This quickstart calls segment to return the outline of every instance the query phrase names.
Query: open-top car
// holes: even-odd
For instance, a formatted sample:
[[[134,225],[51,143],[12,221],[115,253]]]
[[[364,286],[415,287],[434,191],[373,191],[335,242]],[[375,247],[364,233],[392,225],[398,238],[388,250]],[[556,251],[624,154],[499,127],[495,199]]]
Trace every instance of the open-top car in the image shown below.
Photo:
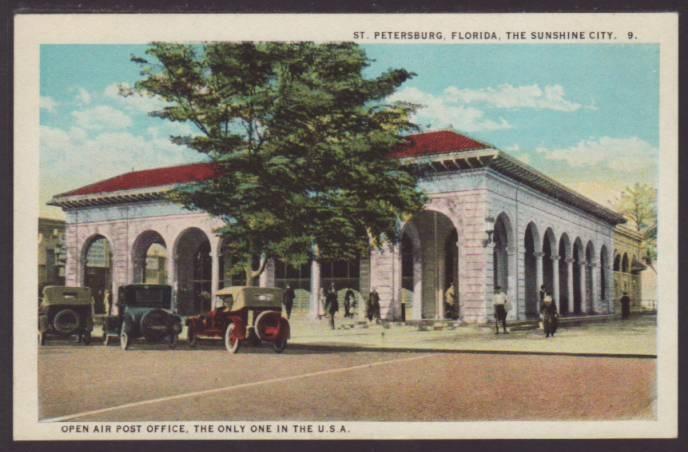
[[[57,286],[46,286],[43,290],[43,295],[39,307],[38,332],[38,340],[40,345],[44,345],[48,336],[67,337],[77,334],[79,342],[89,345],[93,328],[94,302],[90,288]]]
[[[231,286],[218,291],[215,309],[204,315],[195,316],[187,318],[189,345],[195,346],[199,338],[204,339],[223,339],[226,349],[231,353],[236,353],[242,343],[247,341],[257,343],[265,342],[272,344],[274,351],[280,353],[286,348],[287,342],[290,337],[290,326],[288,320],[281,315],[283,290],[278,288],[270,288]]]
[[[167,285],[137,284],[132,284],[119,287],[118,298],[119,316],[109,316],[106,320],[103,333],[103,342],[106,346],[110,336],[118,333],[122,350],[127,350],[134,339],[142,337],[149,342],[160,342],[167,340],[170,347],[176,346],[179,334],[182,329],[182,320],[171,308],[171,301],[172,287]]]

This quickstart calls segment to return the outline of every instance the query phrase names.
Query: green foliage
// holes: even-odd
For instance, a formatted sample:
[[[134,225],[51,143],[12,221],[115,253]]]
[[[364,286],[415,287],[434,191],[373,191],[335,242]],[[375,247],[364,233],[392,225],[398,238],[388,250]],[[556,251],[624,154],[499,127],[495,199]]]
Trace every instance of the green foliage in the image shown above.
[[[170,121],[195,124],[200,134],[170,137],[176,143],[186,145],[205,155],[219,166],[220,176],[213,180],[183,187],[172,192],[170,198],[188,208],[203,210],[224,220],[224,226],[217,232],[228,239],[230,251],[238,263],[249,269],[251,256],[277,257],[293,265],[299,265],[309,259],[315,243],[322,259],[348,259],[368,252],[369,244],[398,239],[399,219],[421,210],[425,200],[414,176],[396,160],[387,157],[389,151],[403,143],[405,135],[417,129],[408,119],[416,106],[404,103],[388,103],[384,100],[414,74],[401,69],[391,69],[373,79],[364,78],[362,72],[370,63],[363,50],[353,43],[212,43],[201,45],[154,43],[146,52],[146,57],[131,57],[140,66],[142,79],[134,86],[137,92],[162,98],[168,106],[150,114]]]
[[[636,183],[632,186],[627,187],[621,192],[616,204],[616,209],[631,221],[632,226],[643,236],[643,242],[646,258],[651,262],[656,259],[657,203],[657,189],[649,185]]]

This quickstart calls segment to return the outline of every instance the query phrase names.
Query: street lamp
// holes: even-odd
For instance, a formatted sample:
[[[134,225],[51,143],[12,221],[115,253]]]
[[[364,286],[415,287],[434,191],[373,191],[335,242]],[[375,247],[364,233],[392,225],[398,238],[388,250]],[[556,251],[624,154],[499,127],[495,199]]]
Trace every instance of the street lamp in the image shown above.
[[[487,239],[483,240],[483,246],[486,247],[493,243],[493,239],[494,227],[495,220],[493,217],[489,216],[485,218],[485,231],[487,235]]]

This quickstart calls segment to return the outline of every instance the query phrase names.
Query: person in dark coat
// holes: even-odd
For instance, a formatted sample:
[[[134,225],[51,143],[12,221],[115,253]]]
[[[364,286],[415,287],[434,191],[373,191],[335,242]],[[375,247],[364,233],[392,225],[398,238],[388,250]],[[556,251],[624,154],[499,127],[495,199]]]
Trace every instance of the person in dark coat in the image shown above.
[[[541,285],[539,292],[539,302],[540,306],[543,304],[545,295],[547,294],[546,290],[544,285]]]
[[[509,302],[508,298],[505,292],[503,292],[500,286],[497,286],[494,291],[493,302],[495,321],[495,328],[496,326],[495,334],[499,334],[499,327],[500,321],[502,324],[504,334],[509,334],[506,321],[507,315],[507,305]]]
[[[287,284],[284,292],[283,299],[283,303],[286,313],[287,319],[289,319],[291,314],[295,297],[295,292],[291,285]]]
[[[546,337],[554,336],[558,325],[558,314],[556,305],[551,296],[547,293],[545,293],[540,309],[540,313],[543,323],[543,327]]]
[[[345,318],[353,317],[353,315],[351,311],[353,304],[354,306],[355,299],[355,295],[354,291],[350,288],[348,288],[345,294],[344,301],[345,315],[344,313]]]
[[[373,287],[368,298],[367,315],[368,320],[372,321],[374,317],[376,320],[380,320],[380,298],[377,292],[375,287]]]
[[[332,329],[335,329],[335,320],[334,322],[335,314],[339,308],[337,297],[337,293],[334,284],[332,284],[326,295],[325,306],[325,310],[329,317],[330,324]]]
[[[622,310],[622,319],[625,320],[629,318],[630,314],[630,302],[631,302],[630,298],[627,293],[627,292],[624,291],[622,296],[620,299],[621,306]]]

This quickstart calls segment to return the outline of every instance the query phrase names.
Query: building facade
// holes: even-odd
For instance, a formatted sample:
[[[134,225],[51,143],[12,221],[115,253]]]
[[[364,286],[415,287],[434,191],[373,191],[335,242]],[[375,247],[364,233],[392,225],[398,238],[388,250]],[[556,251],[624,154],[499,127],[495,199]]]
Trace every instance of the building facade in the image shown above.
[[[619,226],[615,229],[614,240],[615,246],[613,268],[615,285],[616,289],[615,294],[615,300],[616,308],[620,309],[620,299],[624,292],[627,293],[631,300],[631,311],[639,311],[643,309],[643,288],[642,279],[643,273],[647,270],[647,266],[643,262],[642,245],[642,235],[639,233],[625,226]],[[648,295],[650,289],[648,286]]]
[[[390,243],[352,262],[322,262],[315,260],[299,268],[292,268],[279,261],[270,261],[257,283],[266,286],[292,285],[297,291],[296,308],[313,316],[321,314],[320,289],[334,283],[342,298],[350,288],[356,295],[360,307],[373,287],[380,294],[383,319],[444,319],[445,292],[454,281],[461,320],[482,323],[492,319],[492,296],[497,285],[505,290],[516,308],[508,314],[514,319],[537,318],[539,302],[538,290],[542,286],[552,293],[563,314],[614,313],[615,278],[612,269],[615,246],[615,226],[625,221],[620,215],[584,197],[498,149],[452,131],[438,131],[411,136],[408,145],[390,154],[418,172],[421,187],[429,197],[424,210],[401,226],[403,234],[399,243]],[[89,255],[93,246],[106,246],[111,252],[109,275],[100,282],[116,296],[116,288],[122,284],[146,281],[155,245],[155,268],[164,268],[164,277],[174,288],[174,301],[181,314],[190,314],[202,309],[201,294],[213,294],[223,286],[243,283],[229,272],[232,257],[224,253],[225,243],[213,232],[222,223],[201,212],[189,211],[164,199],[164,193],[175,186],[214,177],[214,166],[202,163],[128,173],[55,196],[50,204],[63,207],[66,215],[67,284],[84,285],[90,268]]]
[[[44,218],[39,218],[38,223],[38,290],[40,295],[43,288],[48,285],[63,285],[65,281],[64,250],[65,228],[65,223],[63,220]]]

